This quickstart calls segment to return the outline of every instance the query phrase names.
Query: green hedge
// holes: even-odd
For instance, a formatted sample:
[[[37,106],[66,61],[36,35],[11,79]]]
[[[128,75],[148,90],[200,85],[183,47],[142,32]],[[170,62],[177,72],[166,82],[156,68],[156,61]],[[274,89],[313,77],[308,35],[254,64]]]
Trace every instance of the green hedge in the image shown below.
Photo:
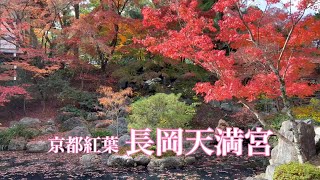
[[[275,169],[275,172],[273,178],[275,180],[320,180],[320,168],[318,168],[308,163],[302,164],[295,162],[291,162],[293,163],[285,164],[281,165]]]

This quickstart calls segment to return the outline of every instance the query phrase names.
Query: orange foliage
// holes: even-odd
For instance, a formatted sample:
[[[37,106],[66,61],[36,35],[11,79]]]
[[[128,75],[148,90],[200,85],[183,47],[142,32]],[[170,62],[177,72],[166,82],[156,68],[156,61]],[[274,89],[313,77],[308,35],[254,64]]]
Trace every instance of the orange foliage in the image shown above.
[[[106,108],[110,110],[112,110],[119,109],[120,107],[125,105],[126,98],[131,95],[133,94],[132,89],[130,88],[125,89],[118,92],[114,92],[111,87],[100,87],[98,90],[99,93],[103,94],[103,98],[99,98],[99,102]]]
[[[35,66],[33,66],[25,62],[12,62],[7,64],[14,65],[15,65],[20,68],[31,72],[35,73],[35,76],[41,76],[52,73],[60,68],[60,66],[58,65],[47,66],[45,69],[41,69]]]

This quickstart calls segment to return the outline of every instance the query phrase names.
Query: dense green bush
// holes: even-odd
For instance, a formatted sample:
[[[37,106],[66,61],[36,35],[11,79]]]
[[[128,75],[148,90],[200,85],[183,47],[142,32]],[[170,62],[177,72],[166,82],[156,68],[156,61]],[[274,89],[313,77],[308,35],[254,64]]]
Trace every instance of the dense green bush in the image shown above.
[[[80,108],[88,111],[92,110],[97,106],[99,105],[98,98],[97,100],[97,95],[94,93],[92,93],[85,91],[78,90],[74,88],[70,87],[68,87],[61,92],[58,98],[62,101],[68,103],[66,104],[71,104]]]
[[[83,118],[87,116],[87,112],[86,112],[83,110],[79,109],[76,107],[71,105],[67,105],[67,106],[60,108],[59,111],[60,113],[58,114],[56,119],[61,122],[63,122],[73,117],[83,117]]]
[[[22,125],[18,124],[14,126],[13,127],[8,129],[4,131],[0,131],[0,145],[8,145],[11,139],[19,137],[24,137],[26,139],[30,139],[38,135],[37,132],[35,132],[30,129],[29,129]]]
[[[131,107],[132,109],[131,115],[129,117],[129,128],[138,129],[148,128],[152,129],[152,136],[154,139],[156,132],[156,128],[183,128],[187,127],[193,116],[195,112],[195,108],[184,103],[179,101],[181,95],[158,93],[158,94],[145,98],[133,103]]]
[[[310,164],[301,164],[297,162],[291,162],[293,163],[285,164],[281,165],[275,169],[275,172],[273,178],[275,180],[320,180],[320,169]]]

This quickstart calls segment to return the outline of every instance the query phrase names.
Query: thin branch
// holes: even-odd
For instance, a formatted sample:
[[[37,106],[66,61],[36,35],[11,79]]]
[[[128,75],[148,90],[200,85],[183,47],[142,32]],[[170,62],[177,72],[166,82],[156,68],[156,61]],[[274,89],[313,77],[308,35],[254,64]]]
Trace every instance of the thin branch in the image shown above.
[[[282,49],[281,50],[280,54],[277,61],[277,69],[279,70],[280,63],[284,53],[287,48],[289,42],[292,36],[292,34],[295,28],[302,18],[306,10],[305,8],[303,11],[303,12],[299,18],[298,16],[298,18],[295,23],[294,21],[287,37]]]
[[[291,65],[287,64],[287,66],[283,75],[283,79],[285,79],[287,72],[290,66]],[[289,64],[290,58],[291,60],[293,54],[293,50],[292,49],[289,59],[288,57],[288,62]]]
[[[295,25],[292,25],[292,26],[287,37],[283,47],[281,50],[280,54],[277,61],[277,69],[279,69],[281,59],[282,59],[285,49],[286,50],[288,43],[291,38],[291,36],[295,27]]]
[[[249,27],[249,26],[245,21],[243,17],[243,15],[238,4],[236,5],[237,7],[237,11],[239,15],[239,17],[243,24],[246,28],[250,36],[250,41],[252,41],[257,47],[257,44],[253,34],[250,28]]]
[[[248,102],[245,102],[247,101],[243,99],[241,100],[240,101],[241,105],[242,104],[254,114],[259,121],[264,127],[269,129],[282,140],[290,145],[294,145],[293,142],[288,140],[289,139],[283,136],[283,135],[279,133],[279,131],[270,126],[261,116],[254,108],[250,106]]]
[[[121,9],[120,14],[121,14],[129,1],[130,0],[126,0],[123,5]]]

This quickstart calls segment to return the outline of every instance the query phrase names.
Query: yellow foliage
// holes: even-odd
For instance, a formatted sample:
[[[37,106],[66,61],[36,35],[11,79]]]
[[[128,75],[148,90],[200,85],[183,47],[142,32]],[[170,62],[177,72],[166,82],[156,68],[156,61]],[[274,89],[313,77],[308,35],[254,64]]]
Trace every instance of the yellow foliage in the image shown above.
[[[308,118],[314,119],[315,121],[320,122],[320,100],[318,99],[313,98],[312,100],[311,98],[310,104],[306,106],[302,106],[296,107],[293,108],[293,112],[297,118],[301,119]]]
[[[118,44],[117,49],[122,48],[120,47],[124,46],[125,42],[126,44],[127,38],[127,37],[121,34],[118,35],[118,36],[120,40],[119,42],[119,46]]]

